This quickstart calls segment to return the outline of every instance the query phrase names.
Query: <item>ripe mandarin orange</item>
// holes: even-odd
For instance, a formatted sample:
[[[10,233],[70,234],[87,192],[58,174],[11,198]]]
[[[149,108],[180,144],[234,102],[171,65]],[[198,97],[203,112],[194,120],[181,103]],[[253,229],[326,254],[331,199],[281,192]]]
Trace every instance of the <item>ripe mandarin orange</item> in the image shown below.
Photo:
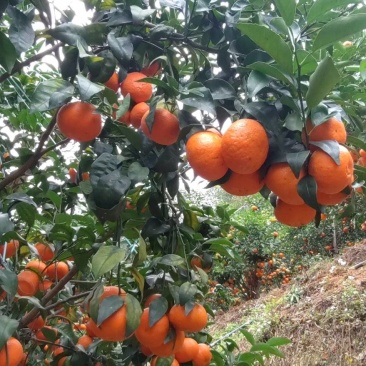
[[[145,102],[151,98],[152,94],[152,84],[144,82],[139,82],[139,80],[146,78],[146,75],[139,72],[130,72],[122,82],[120,86],[121,88],[122,95],[125,96],[128,94],[130,94],[131,99],[137,103]]]
[[[102,322],[99,326],[91,319],[89,321],[86,325],[87,326],[86,330],[88,335],[92,337],[97,337],[107,341],[117,342],[122,341],[126,338],[126,326],[127,322],[126,318],[127,312],[126,306],[124,303],[119,309]],[[106,298],[111,296],[120,296],[124,300],[126,297],[126,293],[121,288],[121,293],[118,295],[119,291],[118,286],[109,286],[104,289],[104,293],[99,298],[100,304]]]
[[[65,352],[63,347],[58,347],[58,349],[57,347],[53,353],[53,358],[55,358],[59,355]],[[57,366],[63,366],[65,363],[68,357],[66,356],[62,357],[58,360]]]
[[[269,141],[265,130],[261,124],[257,121],[252,119],[240,119],[233,123],[224,134],[222,138],[222,153],[224,160],[229,168],[235,172],[241,174],[249,174],[258,170],[266,160],[269,148]]]
[[[334,161],[328,154],[321,150],[315,150],[310,158],[308,170],[310,175],[313,176],[317,184],[318,190],[330,194],[334,194],[339,192],[352,183],[354,179],[353,173],[354,169],[354,163],[351,155],[345,146],[339,145],[339,153],[340,165],[337,165]]]
[[[104,84],[106,87],[112,90],[113,90],[116,94],[119,88],[119,77],[117,72],[114,72],[110,78]]]
[[[44,326],[45,324],[45,322],[41,315],[39,316],[27,325],[28,328],[34,331],[38,330]]]
[[[207,180],[212,181],[218,180],[226,174],[228,167],[225,162],[222,155],[222,138],[221,136],[210,131],[203,131],[194,134],[187,140],[186,149],[187,159],[196,174]]]
[[[347,133],[343,122],[334,117],[333,117],[319,125],[315,126],[311,123],[313,122],[309,119],[307,120],[306,125],[306,130],[309,137],[309,141],[335,140],[343,144],[346,142],[347,137]],[[304,143],[306,143],[306,139],[304,133],[303,134],[302,138]]]
[[[5,258],[9,258],[15,255],[17,251],[19,248],[19,241],[15,240],[11,240],[7,243],[6,248],[6,253],[5,250],[5,245],[1,245],[0,249],[0,253],[4,258],[4,254],[5,254]]]
[[[64,136],[79,142],[86,142],[95,139],[100,134],[102,127],[102,120],[101,115],[96,112],[96,108],[92,104],[85,102],[78,101],[76,102],[71,102],[61,107],[58,112],[56,119],[58,127]]]
[[[41,276],[45,274],[44,271],[46,267],[46,264],[43,262],[37,259],[36,259],[28,262],[25,267],[27,269],[31,269],[41,275]]]
[[[40,279],[38,275],[34,272],[30,270],[24,270],[18,274],[18,289],[17,291],[20,296],[34,296],[37,292],[39,287],[40,281]]]
[[[198,351],[196,355],[192,360],[193,366],[208,366],[210,363],[212,358],[212,354],[209,346],[203,343],[199,343],[198,346]]]
[[[334,194],[329,194],[322,192],[318,190],[317,193],[317,200],[319,204],[324,205],[335,205],[340,203],[344,201],[349,195],[343,192],[342,191]]]
[[[152,77],[159,73],[161,70],[161,66],[159,61],[154,61],[156,62],[153,62],[148,66],[142,69],[141,72],[143,74],[147,76],[148,77]]]
[[[172,355],[176,352],[180,350],[182,346],[184,341],[185,335],[184,331],[176,330],[175,331],[175,337],[166,343],[163,343],[156,347],[151,347],[151,351],[156,355],[162,357],[167,357]]]
[[[297,191],[297,185],[300,180],[305,174],[304,168],[300,173],[299,178],[296,178],[290,167],[289,163],[277,163],[272,165],[269,169],[265,178],[265,182],[266,186],[282,200],[287,203],[296,205],[305,203],[299,195]]]
[[[200,304],[195,304],[192,310],[186,316],[185,311],[185,306],[178,305],[174,305],[170,310],[168,314],[170,323],[177,329],[189,332],[197,332],[202,330],[206,325],[208,321],[208,316],[207,312],[204,307]]]
[[[140,352],[144,354],[146,356],[151,356],[153,354],[151,350],[146,346],[142,344],[140,344]]]
[[[261,177],[259,171],[255,171],[255,172],[247,174],[241,174],[233,172],[229,178],[225,183],[221,184],[221,187],[227,192],[233,195],[240,196],[246,196],[254,194],[258,192],[262,189],[264,185],[264,181]]]
[[[37,243],[36,242],[35,247],[41,260],[45,262],[52,260],[54,257],[54,252],[51,246],[41,243]]]
[[[130,118],[130,123],[137,129],[140,127],[142,118],[143,117],[145,113],[149,111],[149,105],[144,102],[140,102],[142,103],[138,103],[131,109]]]
[[[40,281],[39,287],[39,291],[44,292],[49,290],[53,284],[53,282],[47,279],[43,279],[43,281]]]
[[[144,306],[145,308],[149,307],[152,302],[156,299],[161,297],[162,295],[157,293],[155,294],[153,294],[148,297],[145,301]]]
[[[192,338],[186,337],[180,350],[175,353],[175,357],[178,362],[181,363],[189,362],[190,361],[197,355],[199,348],[197,341]]]
[[[196,266],[197,267],[203,269],[206,273],[210,272],[210,271],[212,267],[212,263],[210,264],[208,264],[204,263],[204,259],[198,256],[193,256],[190,262],[191,266],[194,270],[197,270]]]
[[[312,208],[305,204],[297,205],[292,205],[285,202],[278,198],[274,212],[275,216],[279,222],[283,223],[282,224],[294,227],[298,227],[309,224],[315,217],[316,213],[316,210]]]
[[[52,280],[59,280],[66,276],[68,274],[69,270],[68,266],[65,262],[61,262],[57,261],[48,266],[45,271],[46,275]]]
[[[14,337],[10,337],[7,341],[3,348],[0,351],[0,365],[7,366],[18,366],[21,361],[22,361],[23,355],[23,347],[21,343],[15,338]]]
[[[160,357],[159,356],[155,356],[151,359],[150,366],[156,366],[157,362]],[[179,362],[175,359],[171,362],[170,366],[179,366]]]
[[[86,334],[78,338],[77,345],[80,345],[84,347],[84,349],[87,349],[93,342],[93,338]]]
[[[140,323],[138,327],[135,332],[135,336],[141,344],[143,344],[147,346],[151,349],[158,346],[162,345],[169,332],[169,321],[168,316],[164,314],[154,325],[150,327],[149,322],[149,318],[150,310],[149,308],[145,308],[140,318]]]
[[[171,145],[175,143],[178,139],[180,130],[179,121],[177,117],[172,113],[166,109],[162,108],[156,108],[152,127],[151,132],[146,122],[149,111],[145,112],[142,118],[141,123],[141,129],[144,134],[151,140],[159,144],[164,145]]]

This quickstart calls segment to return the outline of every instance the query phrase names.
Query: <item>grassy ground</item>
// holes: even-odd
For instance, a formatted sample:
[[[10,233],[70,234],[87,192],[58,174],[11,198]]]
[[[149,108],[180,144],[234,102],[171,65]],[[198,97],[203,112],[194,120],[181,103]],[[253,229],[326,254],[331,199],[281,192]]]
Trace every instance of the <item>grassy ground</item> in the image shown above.
[[[354,246],[346,249],[344,253],[335,258],[320,262],[299,274],[290,284],[261,295],[259,299],[246,302],[232,308],[228,312],[217,313],[215,324],[211,326],[210,332],[216,340],[244,323],[248,324],[247,328],[254,334],[258,341],[264,341],[274,336],[280,336],[290,338],[293,344],[280,349],[287,355],[284,361],[278,358],[268,361],[267,365],[276,366],[322,366],[349,365],[362,366],[366,365],[366,266],[355,269],[354,265],[366,260],[366,240]],[[239,331],[229,337],[237,342],[241,350],[248,350],[248,344]]]

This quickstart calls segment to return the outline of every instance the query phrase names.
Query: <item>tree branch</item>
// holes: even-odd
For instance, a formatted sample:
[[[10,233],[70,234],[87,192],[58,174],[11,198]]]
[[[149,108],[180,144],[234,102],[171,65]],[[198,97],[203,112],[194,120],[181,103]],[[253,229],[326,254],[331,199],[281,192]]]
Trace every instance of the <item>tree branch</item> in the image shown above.
[[[0,183],[0,191],[6,187],[10,183],[24,175],[27,170],[32,168],[36,165],[38,161],[44,154],[50,150],[49,148],[43,150],[43,147],[47,139],[51,133],[56,123],[56,118],[57,114],[56,112],[47,128],[44,132],[41,137],[38,145],[34,153],[25,163],[25,164],[20,167],[16,170],[11,173],[3,179]],[[54,144],[53,148],[59,145],[58,144]],[[66,141],[64,140],[61,142],[63,143]]]
[[[10,74],[6,72],[0,76],[0,84],[6,80],[11,76],[22,69],[24,67],[28,66],[32,63],[41,59],[45,56],[55,51],[62,46],[62,43],[59,43],[48,49],[43,52],[39,53],[20,63],[14,66]]]
[[[46,293],[44,297],[40,300],[40,305],[44,306],[58,294],[64,287],[73,277],[78,271],[78,269],[76,265],[74,265],[67,274],[67,275],[60,280],[56,285],[56,286]],[[38,316],[40,310],[39,309],[35,307],[28,313],[23,316],[20,320],[18,328],[19,329],[23,328]]]

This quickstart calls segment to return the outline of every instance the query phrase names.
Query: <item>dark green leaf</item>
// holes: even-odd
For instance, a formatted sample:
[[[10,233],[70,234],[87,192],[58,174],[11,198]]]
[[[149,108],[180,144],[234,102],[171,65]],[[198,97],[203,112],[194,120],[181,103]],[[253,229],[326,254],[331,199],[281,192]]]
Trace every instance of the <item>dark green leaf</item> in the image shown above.
[[[187,305],[188,309],[186,307],[185,312],[185,314],[188,315],[190,311],[191,311],[193,307],[188,304],[193,303],[194,303],[194,300],[195,296],[199,291],[196,285],[187,281],[180,286],[179,293],[179,303],[182,307],[183,306]]]
[[[22,202],[26,203],[35,207],[37,207],[37,204],[26,194],[22,192],[17,192],[12,194],[11,194],[6,197],[7,200],[10,200],[18,202]]]
[[[288,338],[278,337],[271,337],[266,343],[267,345],[274,346],[280,346],[289,344],[293,343]]]
[[[253,345],[256,343],[253,335],[248,331],[244,329],[241,329],[240,331],[245,337],[250,344]]]
[[[21,202],[16,205],[16,210],[21,220],[28,224],[30,227],[34,225],[36,214],[37,216],[37,209],[33,206],[30,205],[23,202]]]
[[[31,99],[31,113],[36,112],[43,112],[55,108],[62,106],[68,98],[72,97],[74,90],[74,86],[67,81],[60,79],[53,79],[42,82],[38,85]]]
[[[214,78],[208,80],[204,82],[204,85],[210,90],[213,100],[230,99],[236,98],[236,94],[235,90],[231,84],[224,80],[218,78]]]
[[[320,18],[324,17],[324,16],[328,11],[333,10],[339,7],[345,7],[350,4],[360,3],[363,1],[357,0],[318,0],[314,2],[313,2],[307,14],[307,19],[308,23],[311,23]]]
[[[291,169],[296,177],[297,178],[299,177],[301,169],[303,168],[304,164],[308,158],[310,154],[310,151],[306,150],[307,151],[303,151],[295,153],[287,153],[286,156],[287,161],[291,168]]]
[[[5,269],[0,269],[0,284],[3,290],[7,292],[11,297],[14,297],[17,292],[18,284],[17,274],[14,272],[4,268]]]
[[[162,222],[159,219],[152,217],[148,219],[141,232],[141,236],[144,238],[152,236],[154,236],[165,233],[171,229],[169,225]]]
[[[3,14],[5,10],[9,4],[8,0],[3,0],[0,4],[0,21],[1,19]]]
[[[17,59],[17,53],[15,48],[11,41],[9,40],[3,32],[0,32],[0,49],[2,50],[0,53],[0,65],[9,73],[11,72],[14,66]]]
[[[0,237],[8,232],[13,230],[14,226],[14,223],[10,221],[9,216],[7,213],[0,213]]]
[[[268,64],[264,62],[259,62],[259,61],[252,64],[248,65],[248,68],[259,72],[266,75],[277,79],[289,85],[293,85],[293,81],[291,80],[290,76],[285,74],[281,70],[274,66]]]
[[[84,29],[83,36],[88,45],[98,45],[103,46],[106,40],[106,36],[108,32],[108,29],[105,23],[95,23],[85,26]]]
[[[298,193],[307,205],[317,210],[320,210],[320,207],[317,201],[316,195],[317,189],[317,185],[315,179],[311,176],[309,175],[304,177],[298,182],[297,189]]]
[[[284,354],[275,347],[273,347],[263,343],[258,343],[254,345],[253,345],[250,350],[252,352],[258,351],[262,351],[266,353],[272,354],[276,356],[281,358],[285,358]]]
[[[166,38],[172,35],[175,31],[173,27],[163,24],[157,24],[150,32],[150,40],[153,42],[158,41],[163,38]]]
[[[179,93],[179,91],[174,87],[164,81],[157,78],[151,77],[148,77],[141,79],[141,81],[150,83],[159,87],[166,91],[166,93],[170,95],[171,96],[177,96]]]
[[[252,71],[249,75],[247,82],[248,94],[250,98],[254,97],[264,88],[269,86],[272,80],[271,78],[270,78],[266,75],[260,72],[256,71]]]
[[[140,323],[140,319],[142,312],[141,306],[137,299],[131,295],[126,293],[126,297],[125,301],[127,313],[126,317],[127,321],[126,326],[126,338],[128,338],[136,330]]]
[[[171,266],[184,266],[185,263],[183,258],[177,255],[173,254],[168,254],[166,255],[165,255],[158,260],[158,263],[161,264]]]
[[[154,9],[143,9],[137,6],[133,5],[131,5],[130,8],[132,16],[133,22],[135,24],[140,24],[149,17],[157,11]]]
[[[76,76],[78,87],[80,94],[81,100],[85,101],[88,100],[94,95],[102,91],[105,87],[94,83],[87,78],[80,74]]]
[[[125,259],[126,254],[124,249],[119,248],[115,246],[109,246],[103,245],[105,246],[100,247],[96,254],[93,256],[92,263],[92,271],[95,277],[98,278],[104,274],[110,271],[114,268]]]
[[[237,23],[237,28],[250,38],[272,57],[287,73],[292,74],[293,70],[292,53],[291,49],[285,41],[277,34],[271,30],[264,26],[256,24],[244,23]]]
[[[366,29],[366,14],[356,14],[340,17],[330,21],[331,22],[327,23],[321,28],[314,41],[313,48],[314,51],[328,46],[347,37],[351,36]]]
[[[329,140],[324,140],[322,141],[308,141],[313,145],[314,145],[318,147],[328,154],[334,161],[337,165],[340,165],[339,152],[339,144],[337,141]]]
[[[294,0],[274,0],[275,4],[280,14],[285,21],[287,25],[288,26],[289,26],[293,23],[295,15],[296,9],[296,1]]]
[[[19,324],[20,323],[16,320],[4,315],[0,315],[0,322],[1,326],[0,333],[0,349],[2,349],[9,338],[13,335],[17,328]]]
[[[111,296],[106,298],[104,298],[99,307],[97,322],[97,326],[100,326],[102,322],[108,318],[118,310],[124,305],[124,301],[123,300],[120,296]]]
[[[151,327],[163,317],[166,313],[168,309],[168,303],[166,299],[164,297],[160,296],[152,301],[149,306],[149,326]]]
[[[109,46],[110,46],[111,51],[116,58],[122,65],[127,66],[128,66],[129,63],[131,59],[133,51],[133,45],[130,37],[120,37],[116,38],[113,32],[109,33],[107,37]]]
[[[187,96],[182,96],[181,102],[185,105],[190,106],[196,108],[200,110],[206,111],[214,115],[216,115],[215,105],[213,101],[213,98],[209,89],[204,87],[200,87],[202,88],[197,88],[198,90],[194,89],[190,89],[189,92],[190,94],[186,97]]]
[[[134,184],[141,182],[142,182],[148,178],[149,173],[149,169],[145,167],[142,167],[140,163],[136,161],[129,166],[128,171],[128,176]]]
[[[49,34],[56,39],[67,44],[78,47],[78,43],[84,49],[88,48],[84,38],[85,31],[83,27],[72,23],[64,23],[59,25],[52,29],[48,30]]]
[[[336,112],[330,113],[329,114],[327,106],[323,104],[320,104],[315,107],[311,109],[311,121],[314,126],[317,126],[321,124],[337,114]]]
[[[297,112],[293,112],[295,113],[288,114],[285,120],[285,127],[291,131],[300,131],[303,129],[304,125],[304,123],[301,116]]]
[[[366,150],[366,142],[356,137],[352,136],[349,135],[346,140],[354,146],[358,148]]]
[[[340,81],[340,75],[338,71],[334,65],[332,58],[328,55],[320,62],[317,68],[310,78],[308,91],[306,95],[307,106],[309,110],[314,107],[320,103],[332,90],[336,84]]]
[[[35,33],[32,27],[32,23],[30,19],[23,13],[15,7],[10,6],[7,8],[7,12],[12,20],[8,33],[10,39],[16,50],[19,54],[26,51],[33,45],[35,37]]]
[[[73,228],[68,224],[60,223],[56,223],[52,228],[49,233],[49,236],[50,240],[55,241],[59,241],[71,243],[73,239],[75,232]]]
[[[230,248],[221,244],[211,244],[210,249],[210,250],[228,258],[230,258],[238,262],[240,262],[243,260],[242,259],[239,254],[235,251],[235,249]]]

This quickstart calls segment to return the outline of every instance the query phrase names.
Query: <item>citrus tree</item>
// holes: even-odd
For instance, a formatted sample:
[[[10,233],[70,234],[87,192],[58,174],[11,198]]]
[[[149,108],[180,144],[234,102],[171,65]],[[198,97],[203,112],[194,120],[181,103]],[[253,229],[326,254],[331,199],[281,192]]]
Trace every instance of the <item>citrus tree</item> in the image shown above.
[[[364,166],[365,42],[362,36],[366,23],[365,5],[360,1],[300,0],[243,0],[226,2],[161,0],[157,2],[99,0],[84,0],[85,16],[82,26],[74,22],[76,11],[46,0],[5,0],[0,3],[0,97],[0,165],[1,304],[0,365],[71,365],[188,364],[251,365],[273,355],[284,356],[276,347],[288,343],[285,339],[274,338],[259,344],[243,329],[252,348],[246,353],[235,352],[236,344],[226,338],[218,349],[209,348],[213,341],[204,328],[211,319],[204,299],[209,288],[207,278],[214,253],[240,260],[227,236],[231,227],[246,232],[245,224],[232,222],[227,208],[190,204],[191,172],[209,181],[207,189],[218,184],[232,195],[244,196],[260,192],[272,201],[276,218],[285,225],[300,226],[319,221],[325,206],[336,204],[360,190],[366,175]]]

